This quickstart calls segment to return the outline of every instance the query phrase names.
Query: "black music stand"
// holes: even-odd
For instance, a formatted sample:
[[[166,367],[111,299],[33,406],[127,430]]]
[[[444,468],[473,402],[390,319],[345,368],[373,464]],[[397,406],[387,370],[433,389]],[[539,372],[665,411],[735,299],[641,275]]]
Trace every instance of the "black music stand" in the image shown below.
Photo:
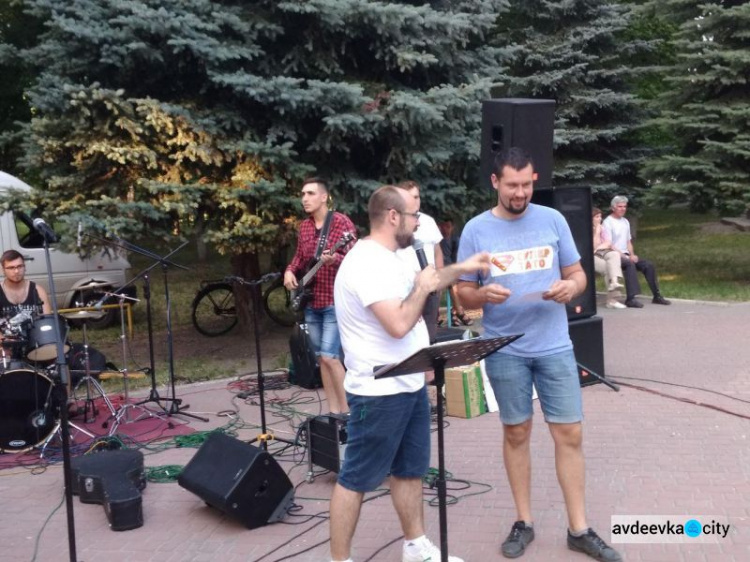
[[[436,344],[419,350],[399,363],[376,368],[374,379],[412,374],[433,370],[435,374],[434,383],[437,388],[438,475],[436,482],[438,492],[441,562],[448,562],[447,519],[446,505],[447,501],[444,455],[443,410],[443,388],[445,380],[445,368],[471,364],[476,362],[523,336],[521,334],[485,339],[479,338]]]

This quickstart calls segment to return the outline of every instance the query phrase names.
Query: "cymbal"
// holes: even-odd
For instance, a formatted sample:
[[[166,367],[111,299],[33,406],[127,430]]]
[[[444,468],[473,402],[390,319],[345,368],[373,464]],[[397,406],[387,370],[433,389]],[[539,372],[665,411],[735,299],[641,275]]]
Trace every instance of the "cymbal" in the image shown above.
[[[106,313],[103,311],[99,311],[82,310],[75,312],[71,312],[60,314],[67,319],[72,320],[101,319]]]
[[[77,288],[79,290],[86,290],[99,288],[110,287],[112,286],[112,283],[104,281],[99,281],[92,279]]]

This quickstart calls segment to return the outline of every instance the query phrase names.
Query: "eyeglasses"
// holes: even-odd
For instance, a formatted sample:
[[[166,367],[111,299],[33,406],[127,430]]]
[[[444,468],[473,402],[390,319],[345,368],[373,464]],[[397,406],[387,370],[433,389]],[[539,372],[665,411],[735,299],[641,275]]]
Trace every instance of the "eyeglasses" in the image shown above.
[[[403,215],[411,216],[415,218],[418,221],[422,213],[418,212],[410,213],[391,208],[391,209],[388,210],[395,210],[398,214]]]
[[[25,264],[20,264],[22,265],[12,266],[4,266],[4,269],[10,271],[18,271],[26,268]]]

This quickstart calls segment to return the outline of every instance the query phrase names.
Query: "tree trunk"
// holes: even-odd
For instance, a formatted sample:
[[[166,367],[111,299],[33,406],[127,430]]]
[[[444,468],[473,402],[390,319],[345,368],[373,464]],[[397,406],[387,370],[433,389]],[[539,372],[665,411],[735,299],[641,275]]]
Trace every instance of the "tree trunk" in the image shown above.
[[[253,309],[253,295],[252,291],[257,290],[260,292],[263,288],[256,286],[235,284],[234,289],[236,303],[239,322],[241,329],[250,331],[253,326],[251,312]],[[241,254],[233,255],[230,259],[233,274],[252,283],[260,277],[260,271],[259,258],[257,253],[243,253]],[[263,315],[262,308],[262,294],[258,294],[259,304],[259,322]]]

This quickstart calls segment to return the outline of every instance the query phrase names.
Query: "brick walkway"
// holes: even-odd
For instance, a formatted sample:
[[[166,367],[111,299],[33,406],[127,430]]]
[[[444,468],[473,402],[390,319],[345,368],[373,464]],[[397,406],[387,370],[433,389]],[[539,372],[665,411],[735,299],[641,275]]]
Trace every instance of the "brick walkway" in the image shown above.
[[[750,345],[748,341],[750,303],[728,306],[678,302],[669,307],[646,306],[641,310],[599,310],[604,319],[606,371],[609,378],[634,377],[703,388],[707,391],[629,380],[670,397],[625,387],[617,394],[601,384],[584,388],[588,522],[608,541],[611,515],[727,516],[734,527],[731,535],[717,544],[635,544],[618,546],[627,561],[750,561]],[[163,562],[328,561],[328,500],[335,477],[329,474],[316,477],[311,485],[305,482],[307,467],[300,454],[277,457],[296,486],[297,511],[282,522],[250,531],[206,506],[202,500],[173,483],[149,483],[143,493],[144,527],[119,533],[109,530],[102,506],[74,503],[78,561],[156,561]],[[502,465],[499,423],[494,413],[469,420],[450,418],[446,433],[446,467],[456,480],[448,485],[458,502],[448,508],[450,550],[468,561],[504,560],[497,550],[514,519],[514,510]],[[65,505],[56,510],[63,497],[61,467],[55,464],[38,474],[23,468],[0,470],[0,561],[30,561],[38,538],[37,561],[54,562],[69,560]],[[537,538],[522,559],[528,561],[583,561],[587,557],[568,551],[565,545],[566,516],[555,474],[552,442],[539,414],[533,440],[533,505]],[[355,539],[354,560],[400,561],[400,530],[388,496],[366,502]],[[194,429],[201,431],[224,425],[228,419],[215,413],[237,409],[245,423],[259,423],[259,407],[234,398],[223,381],[180,388],[177,395],[191,405],[190,412],[210,412],[210,423],[189,420]],[[267,400],[294,398],[298,410],[318,413],[316,392],[291,389],[267,393]],[[148,467],[187,463],[196,449],[173,448],[147,455]],[[293,439],[295,431],[269,409],[269,420],[278,435]],[[426,505],[428,534],[438,541],[438,510]],[[243,440],[255,436],[258,430],[249,427],[238,432]],[[40,538],[38,534],[48,516],[50,520]]]

